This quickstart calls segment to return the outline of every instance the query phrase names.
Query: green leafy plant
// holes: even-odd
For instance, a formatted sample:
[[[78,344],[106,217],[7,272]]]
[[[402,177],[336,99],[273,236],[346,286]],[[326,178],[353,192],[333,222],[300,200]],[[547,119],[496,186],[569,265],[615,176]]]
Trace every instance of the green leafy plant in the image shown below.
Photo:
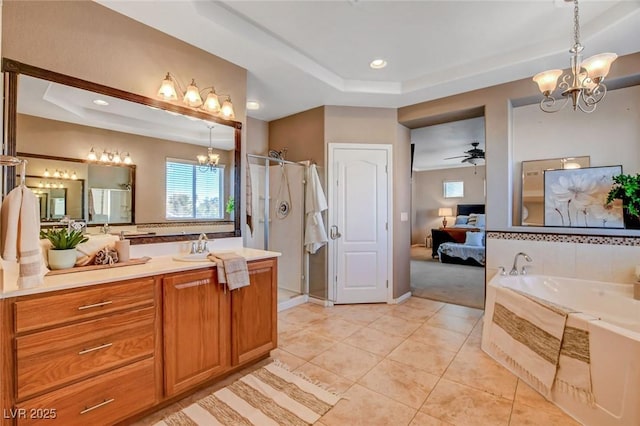
[[[229,197],[225,207],[225,210],[228,214],[232,214],[234,210],[235,206],[234,198],[233,197]]]
[[[611,203],[614,199],[620,199],[623,203],[623,207],[630,216],[640,217],[640,174],[630,175],[621,174],[613,177],[614,184],[607,196],[607,204]]]
[[[53,228],[40,231],[40,238],[47,239],[51,242],[54,250],[74,249],[79,244],[88,241],[88,237],[85,237],[81,230],[69,230],[66,228]]]

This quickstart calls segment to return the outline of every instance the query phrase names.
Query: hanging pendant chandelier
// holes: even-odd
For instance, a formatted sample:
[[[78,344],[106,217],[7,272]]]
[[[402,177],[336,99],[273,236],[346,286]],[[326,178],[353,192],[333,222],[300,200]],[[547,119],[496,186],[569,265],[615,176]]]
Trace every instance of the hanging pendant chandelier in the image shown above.
[[[565,74],[558,85],[558,78],[563,74],[563,70],[557,69],[541,72],[533,77],[544,97],[540,103],[541,110],[548,113],[553,113],[562,109],[571,98],[574,111],[578,109],[583,112],[589,113],[595,110],[598,103],[604,99],[607,89],[603,82],[609,72],[611,64],[618,56],[614,53],[604,53],[593,56],[583,61],[581,53],[584,48],[580,42],[579,6],[577,0],[573,0],[574,6],[574,46],[568,51],[573,54],[570,59],[570,73]],[[565,98],[563,102],[558,102],[552,93],[557,87],[562,89],[561,95]]]
[[[213,152],[212,143],[212,133],[214,126],[208,126],[209,130],[209,145],[206,156],[205,154],[196,155],[201,171],[205,171],[210,170],[217,168],[219,160],[220,155]]]

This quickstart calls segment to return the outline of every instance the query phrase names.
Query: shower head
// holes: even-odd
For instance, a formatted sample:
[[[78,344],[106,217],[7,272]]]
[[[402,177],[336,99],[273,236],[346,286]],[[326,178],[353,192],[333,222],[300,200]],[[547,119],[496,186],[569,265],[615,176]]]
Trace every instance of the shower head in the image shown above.
[[[287,151],[287,148],[286,147],[281,150],[282,151],[277,151],[273,149],[269,150],[268,155],[268,156],[272,158],[281,160],[285,160],[285,156]]]

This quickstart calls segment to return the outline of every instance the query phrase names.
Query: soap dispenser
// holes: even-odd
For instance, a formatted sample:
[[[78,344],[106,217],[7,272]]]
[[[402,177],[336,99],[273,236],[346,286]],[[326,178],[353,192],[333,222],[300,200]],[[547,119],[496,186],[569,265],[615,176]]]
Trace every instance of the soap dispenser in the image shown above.
[[[118,262],[126,262],[130,260],[130,240],[124,239],[124,231],[120,231],[120,239],[115,242],[115,248],[118,255]]]

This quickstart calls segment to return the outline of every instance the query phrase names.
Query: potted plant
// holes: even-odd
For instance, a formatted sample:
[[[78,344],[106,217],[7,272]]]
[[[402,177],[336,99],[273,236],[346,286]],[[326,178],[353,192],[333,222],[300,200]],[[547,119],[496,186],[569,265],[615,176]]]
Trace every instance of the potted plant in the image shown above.
[[[611,203],[614,199],[618,199],[622,200],[625,226],[627,228],[636,229],[640,229],[640,174],[630,175],[621,174],[613,177],[614,184],[608,194],[607,199],[607,204]]]
[[[225,210],[229,215],[233,214],[235,207],[234,197],[229,197],[225,207]]]
[[[40,238],[47,239],[51,242],[52,246],[48,251],[48,261],[50,269],[64,269],[74,267],[77,258],[76,249],[77,245],[88,241],[88,238],[83,235],[82,231],[73,229],[61,228],[54,228],[40,231]]]

